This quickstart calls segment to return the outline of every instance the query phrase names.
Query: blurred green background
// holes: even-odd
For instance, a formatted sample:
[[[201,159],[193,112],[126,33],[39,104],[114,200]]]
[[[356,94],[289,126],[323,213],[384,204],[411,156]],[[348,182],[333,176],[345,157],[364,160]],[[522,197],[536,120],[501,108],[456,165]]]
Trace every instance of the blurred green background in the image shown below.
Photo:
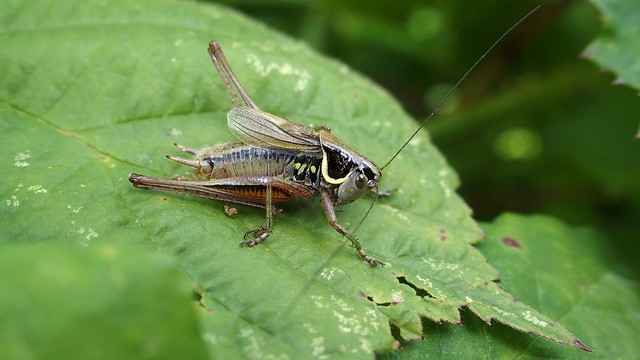
[[[421,1],[417,0],[393,1],[336,0],[314,1],[290,0],[270,1],[224,0],[219,1],[302,41],[328,56],[336,58],[371,78],[392,93],[416,119],[424,119],[452,86],[504,31],[540,3],[541,8],[505,38],[472,73],[427,127],[432,138],[461,177],[461,194],[473,209],[478,220],[489,221],[502,212],[543,213],[556,216],[575,225],[589,225],[603,229],[617,243],[612,245],[633,266],[638,247],[637,219],[640,214],[640,143],[637,139],[640,108],[636,90],[615,84],[615,74],[604,71],[584,56],[584,49],[598,34],[602,25],[598,8],[585,1]]]

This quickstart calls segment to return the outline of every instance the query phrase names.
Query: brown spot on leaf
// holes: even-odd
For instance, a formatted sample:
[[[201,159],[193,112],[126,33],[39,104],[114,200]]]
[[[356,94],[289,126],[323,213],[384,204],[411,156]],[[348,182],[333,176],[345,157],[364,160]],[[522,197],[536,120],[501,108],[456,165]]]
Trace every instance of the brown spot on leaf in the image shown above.
[[[520,248],[522,247],[520,243],[516,240],[512,238],[508,237],[503,237],[502,240],[503,243],[508,246],[516,248]]]

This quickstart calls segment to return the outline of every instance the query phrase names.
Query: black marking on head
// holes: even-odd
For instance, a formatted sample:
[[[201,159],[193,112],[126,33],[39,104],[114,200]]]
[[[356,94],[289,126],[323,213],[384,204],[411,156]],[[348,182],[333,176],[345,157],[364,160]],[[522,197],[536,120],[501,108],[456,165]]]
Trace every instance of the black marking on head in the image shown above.
[[[376,173],[374,173],[372,169],[368,166],[364,166],[362,170],[362,171],[367,178],[367,179],[371,181],[373,180],[377,180],[376,177]]]
[[[335,179],[340,179],[346,177],[355,165],[350,156],[344,152],[337,149],[327,147],[323,145],[323,149],[326,157],[328,167],[327,168],[327,174],[330,178]]]

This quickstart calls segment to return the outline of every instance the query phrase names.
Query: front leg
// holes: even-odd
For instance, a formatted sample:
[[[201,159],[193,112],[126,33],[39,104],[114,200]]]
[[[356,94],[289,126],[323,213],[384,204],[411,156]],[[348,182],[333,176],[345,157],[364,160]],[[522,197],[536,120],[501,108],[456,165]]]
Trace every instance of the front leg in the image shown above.
[[[330,191],[321,191],[321,203],[327,217],[329,223],[335,230],[349,239],[356,250],[360,256],[364,259],[373,267],[378,266],[376,265],[384,266],[384,263],[376,259],[370,257],[365,253],[360,244],[355,237],[348,232],[339,224],[336,216]]]

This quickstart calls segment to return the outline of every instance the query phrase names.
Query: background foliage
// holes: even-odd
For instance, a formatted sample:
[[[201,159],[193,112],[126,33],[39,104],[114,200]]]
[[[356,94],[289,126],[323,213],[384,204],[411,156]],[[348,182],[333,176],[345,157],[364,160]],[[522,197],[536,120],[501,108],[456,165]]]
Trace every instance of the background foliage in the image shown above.
[[[322,238],[335,238],[315,204],[299,204],[275,221],[278,239],[252,251],[233,248],[239,234],[260,220],[260,211],[244,210],[240,220],[228,220],[210,202],[146,193],[130,188],[125,177],[130,170],[167,176],[178,171],[160,157],[174,140],[196,146],[229,140],[220,128],[202,131],[203,119],[222,116],[227,107],[225,95],[210,75],[212,68],[202,50],[199,32],[221,38],[281,39],[290,59],[304,59],[308,68],[341,68],[264,29],[257,33],[237,31],[250,23],[233,13],[185,2],[113,3],[101,11],[99,2],[78,7],[64,2],[12,2],[1,23],[3,49],[10,49],[1,64],[2,140],[11,150],[1,163],[6,175],[0,188],[6,206],[0,214],[3,227],[1,312],[5,356],[20,358],[50,353],[46,340],[58,333],[56,354],[69,359],[68,348],[78,357],[94,356],[105,338],[111,339],[109,356],[154,357],[203,354],[203,344],[212,356],[250,357],[286,354],[293,356],[371,356],[371,351],[395,346],[382,331],[321,339],[325,332],[308,324],[332,329],[328,316],[303,311],[321,299],[349,292],[354,281],[366,284],[369,298],[353,298],[328,308],[361,314],[395,298],[381,292],[384,276],[371,276],[358,261],[345,274],[338,271],[353,263],[353,254],[339,243],[314,241],[313,229],[322,229]],[[503,42],[459,89],[428,131],[462,179],[461,193],[483,224],[488,239],[477,246],[499,273],[502,285],[522,301],[565,325],[604,358],[634,354],[633,335],[638,332],[637,235],[639,185],[638,143],[633,141],[640,107],[632,89],[610,84],[634,77],[599,72],[599,66],[577,57],[598,32],[597,10],[588,3],[551,1]],[[321,52],[338,58],[384,85],[417,118],[422,118],[491,42],[534,5],[523,2],[406,2],[406,8],[380,2],[243,2],[228,2],[249,15],[304,40]],[[375,252],[417,254],[426,250],[412,236],[440,236],[437,224],[464,250],[481,237],[457,196],[445,203],[443,195],[458,182],[437,152],[423,144],[409,151],[385,173],[388,186],[397,186],[406,192],[373,214],[364,227],[377,236],[366,241]],[[257,101],[277,113],[330,125],[376,160],[386,158],[388,150],[367,145],[381,137],[395,147],[414,125],[405,124],[383,133],[367,114],[398,120],[406,118],[382,91],[356,75],[335,94],[335,81],[327,80],[313,98],[263,91],[305,78],[294,71],[293,80],[247,80]],[[401,342],[404,350],[389,357],[427,357],[476,356],[480,347],[487,357],[580,357],[581,353],[499,325],[489,327],[468,311],[474,306],[463,308],[462,327],[422,320],[427,341]],[[630,37],[627,29],[635,10],[629,1],[602,2],[605,32],[586,53],[620,72],[629,70],[623,54],[606,52]],[[292,288],[287,279],[317,279],[314,255],[334,252],[338,266],[320,274],[332,287]],[[419,336],[421,322],[403,312],[387,311],[396,339]],[[504,211],[544,212],[573,225],[588,225],[595,230],[575,229],[551,217],[496,216]],[[475,250],[465,250],[472,255],[470,263],[489,279],[496,274]],[[406,233],[390,231],[381,224],[407,217],[412,221]],[[186,278],[195,286],[197,310],[188,312]],[[355,223],[367,204],[352,206],[340,217]],[[276,317],[268,314],[291,298],[299,300]],[[404,263],[403,273],[411,286],[412,267]],[[425,175],[425,186],[416,186],[415,174]],[[374,317],[376,325],[388,332],[384,319]],[[358,94],[349,103],[339,100],[346,94]],[[263,56],[273,45],[262,43]],[[22,247],[36,241],[47,246]]]

